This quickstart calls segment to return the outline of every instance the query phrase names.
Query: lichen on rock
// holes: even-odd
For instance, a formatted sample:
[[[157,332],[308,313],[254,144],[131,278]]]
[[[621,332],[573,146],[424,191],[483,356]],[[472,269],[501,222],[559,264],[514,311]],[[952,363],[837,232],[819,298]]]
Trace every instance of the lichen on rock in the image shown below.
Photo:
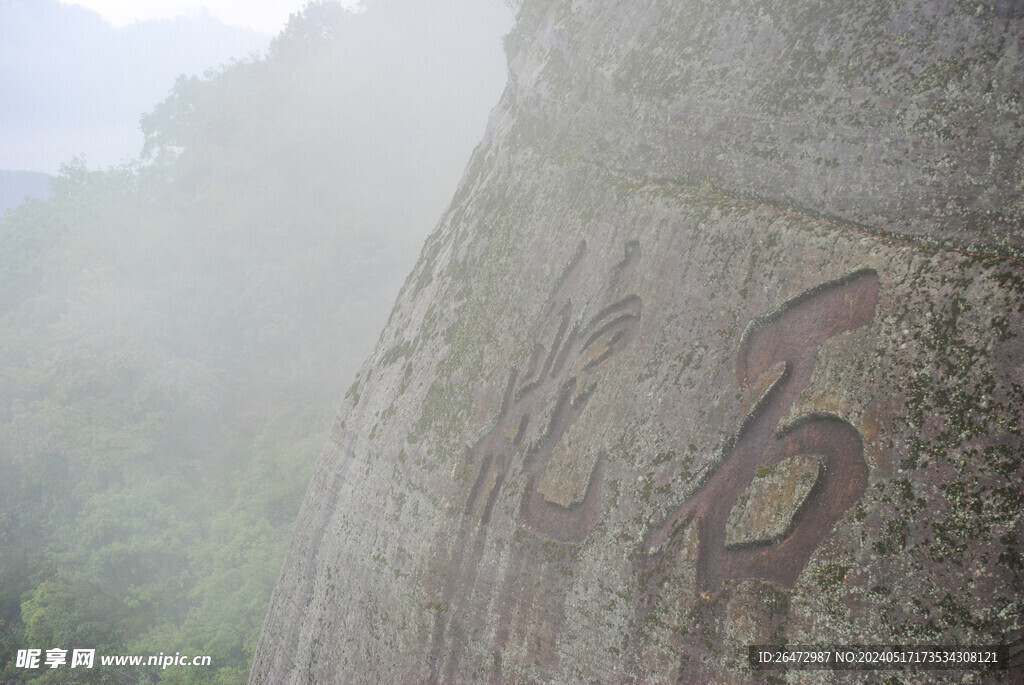
[[[727,520],[725,544],[727,548],[734,548],[778,542],[791,530],[794,517],[807,498],[818,478],[823,459],[822,455],[798,454],[761,471],[738,498]]]
[[[936,0],[854,1],[833,7],[809,0],[725,3],[525,0],[507,46],[510,82],[458,191],[398,299],[375,355],[365,364],[307,493],[254,660],[251,682],[751,682],[745,640],[798,644],[1019,644],[1024,637],[1023,501],[1024,271],[1021,223],[1024,65],[1017,57],[1024,6]],[[829,683],[830,673],[799,672],[779,679]],[[948,672],[928,671],[900,681],[931,684]],[[982,673],[956,672],[953,682],[983,682]]]

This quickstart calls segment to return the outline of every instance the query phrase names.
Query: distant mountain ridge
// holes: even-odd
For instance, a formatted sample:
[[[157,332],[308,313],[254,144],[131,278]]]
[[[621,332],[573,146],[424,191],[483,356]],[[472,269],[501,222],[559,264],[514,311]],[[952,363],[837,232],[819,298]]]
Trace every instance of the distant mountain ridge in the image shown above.
[[[116,29],[92,11],[51,0],[0,0],[0,91],[5,95],[0,101],[0,168],[37,170],[54,173],[61,164],[82,153],[91,166],[106,166],[136,155],[143,144],[138,124],[140,115],[164,98],[179,74],[197,75],[212,67],[266,48],[271,37],[246,29],[226,25],[209,15],[139,22]]]
[[[54,177],[41,172],[25,171],[0,170],[0,219],[7,210],[22,203],[27,197],[36,198],[47,198],[50,193],[50,182]]]

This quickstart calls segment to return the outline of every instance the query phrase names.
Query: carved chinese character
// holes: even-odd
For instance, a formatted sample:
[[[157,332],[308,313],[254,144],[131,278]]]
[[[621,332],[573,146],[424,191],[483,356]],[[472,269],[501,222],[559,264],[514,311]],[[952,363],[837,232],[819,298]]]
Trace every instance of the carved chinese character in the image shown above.
[[[642,613],[646,612],[673,571],[672,564],[696,550],[696,590],[715,591],[726,581],[745,578],[763,579],[785,589],[790,589],[818,545],[866,488],[868,473],[860,434],[848,421],[835,415],[807,414],[779,428],[783,417],[812,376],[818,347],[829,338],[872,322],[878,295],[878,275],[872,270],[861,270],[806,291],[770,314],[751,321],[741,339],[736,370],[739,384],[762,388],[760,396],[722,452],[721,461],[695,494],[645,537],[640,564],[641,581],[647,587]]]

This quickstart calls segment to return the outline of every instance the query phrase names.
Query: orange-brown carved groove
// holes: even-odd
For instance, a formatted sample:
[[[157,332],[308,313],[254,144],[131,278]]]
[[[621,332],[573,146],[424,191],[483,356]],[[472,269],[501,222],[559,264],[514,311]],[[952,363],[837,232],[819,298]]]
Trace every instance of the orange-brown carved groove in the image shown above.
[[[781,433],[776,428],[812,375],[818,347],[828,338],[872,322],[876,308],[879,278],[876,272],[866,268],[808,290],[770,314],[751,321],[741,339],[736,368],[737,380],[746,387],[779,362],[785,364],[785,371],[769,388],[722,450],[723,460],[695,493],[644,538],[639,565],[641,596],[638,619],[642,620],[655,603],[685,542],[684,527],[696,525],[699,539],[695,580],[697,590],[716,591],[727,580],[757,578],[790,589],[816,548],[850,506],[860,498],[867,486],[868,470],[859,433],[848,421],[833,415],[809,415],[801,417]],[[819,479],[796,514],[787,535],[781,541],[730,549],[725,548],[726,522],[735,501],[753,479],[759,467],[770,467],[800,452],[825,456]]]
[[[564,507],[546,500],[537,491],[537,482],[558,441],[584,411],[595,388],[598,369],[631,340],[639,326],[643,301],[634,294],[613,301],[584,323],[572,324],[574,304],[567,293],[578,288],[578,273],[587,251],[583,242],[560,276],[544,317],[546,327],[558,322],[550,347],[534,344],[525,373],[511,371],[498,416],[489,430],[467,450],[460,469],[475,476],[459,521],[453,547],[442,557],[438,570],[442,575],[439,607],[432,633],[430,682],[451,681],[455,677],[463,642],[484,625],[487,605],[493,602],[502,619],[495,643],[496,670],[500,670],[500,653],[516,603],[529,602],[534,570],[543,564],[543,545],[574,545],[586,538],[600,514],[603,459],[596,460],[580,504]],[[502,578],[498,578],[496,568],[482,568],[491,516],[501,498],[501,488],[514,468],[526,478],[516,511],[522,536],[511,542],[509,562]],[[609,302],[622,272],[639,257],[639,244],[630,241],[599,301]],[[549,414],[550,418],[529,444],[522,444],[530,423]],[[555,623],[562,610],[560,601],[546,604]]]

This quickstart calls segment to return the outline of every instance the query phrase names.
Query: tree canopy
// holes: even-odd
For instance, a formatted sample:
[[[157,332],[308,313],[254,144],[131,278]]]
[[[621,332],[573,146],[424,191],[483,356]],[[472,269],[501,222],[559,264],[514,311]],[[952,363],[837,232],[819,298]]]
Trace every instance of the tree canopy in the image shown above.
[[[355,16],[333,2],[315,1],[293,17],[266,54],[213,69],[202,78],[179,78],[170,94],[140,120],[146,143],[137,161],[100,171],[74,159],[63,167],[49,198],[20,204],[0,222],[0,467],[0,681],[62,682],[68,671],[14,667],[17,649],[92,648],[103,654],[211,654],[214,669],[96,669],[86,674],[96,682],[243,682],[302,493],[349,379],[370,349],[424,237],[441,213],[504,80],[499,37],[509,21],[506,13],[456,0],[425,6],[405,0],[384,0]],[[496,54],[490,61],[466,57],[482,50],[488,37]]]

